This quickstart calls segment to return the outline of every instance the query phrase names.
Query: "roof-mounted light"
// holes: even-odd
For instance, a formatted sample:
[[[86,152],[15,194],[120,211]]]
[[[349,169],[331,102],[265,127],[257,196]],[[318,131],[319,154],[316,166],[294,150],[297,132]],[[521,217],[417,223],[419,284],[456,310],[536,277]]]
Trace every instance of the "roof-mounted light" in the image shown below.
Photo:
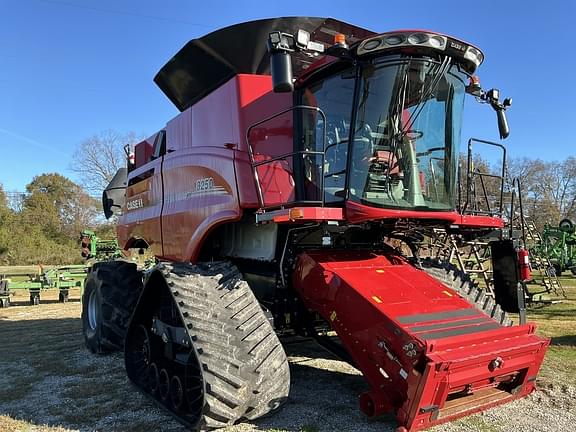
[[[410,46],[429,47],[437,49],[445,49],[447,42],[447,37],[445,36],[424,32],[398,32],[400,33],[384,34],[368,39],[362,42],[358,47],[357,54],[361,55],[378,50],[395,47]]]
[[[481,64],[483,62],[484,58],[484,57],[481,51],[476,48],[472,46],[469,46],[464,54],[464,58],[471,61],[477,65]]]
[[[361,56],[385,50],[395,50],[404,48],[408,49],[413,48],[429,48],[434,50],[443,52],[450,56],[463,59],[473,64],[472,70],[482,63],[484,57],[479,49],[457,40],[440,34],[422,31],[403,31],[399,32],[381,34],[365,40],[358,45],[357,51],[357,55]]]

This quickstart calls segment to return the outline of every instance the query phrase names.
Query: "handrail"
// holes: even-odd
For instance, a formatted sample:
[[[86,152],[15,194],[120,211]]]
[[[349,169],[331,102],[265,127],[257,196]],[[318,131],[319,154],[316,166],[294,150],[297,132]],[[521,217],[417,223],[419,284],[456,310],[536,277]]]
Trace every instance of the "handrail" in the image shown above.
[[[463,207],[461,210],[462,213],[479,214],[486,214],[502,216],[504,208],[504,189],[505,183],[506,161],[507,152],[505,146],[499,143],[475,138],[470,138],[468,141],[467,168],[466,197]],[[488,173],[482,173],[472,169],[472,150],[474,141],[476,143],[497,147],[502,150],[502,166],[501,175],[497,175]],[[475,175],[479,177],[484,194],[484,198],[488,207],[488,212],[467,209],[470,203],[470,196]],[[483,179],[485,177],[487,177],[500,179],[500,201],[498,210],[491,211],[487,193]]]
[[[246,132],[246,141],[256,183],[259,203],[261,210],[265,208],[264,198],[257,170],[258,167],[267,164],[280,160],[285,159],[299,155],[322,155],[320,183],[321,198],[320,202],[322,207],[324,207],[324,177],[325,163],[326,141],[326,133],[327,119],[325,114],[320,108],[304,105],[295,105],[266,118],[249,126]],[[298,109],[309,110],[317,112],[321,115],[323,123],[322,140],[322,147],[323,151],[314,151],[302,150],[296,151],[262,161],[256,162],[250,141],[250,134],[253,129],[258,126],[280,116]]]

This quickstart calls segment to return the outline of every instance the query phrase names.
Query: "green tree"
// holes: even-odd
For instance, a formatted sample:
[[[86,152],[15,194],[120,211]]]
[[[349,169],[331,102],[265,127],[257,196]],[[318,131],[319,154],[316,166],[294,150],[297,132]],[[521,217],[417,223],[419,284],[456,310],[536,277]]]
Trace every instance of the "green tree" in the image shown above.
[[[21,218],[30,225],[39,226],[48,238],[56,240],[76,236],[85,226],[92,226],[97,217],[96,200],[92,198],[79,186],[62,175],[55,173],[37,175],[26,188],[28,196],[24,199]]]
[[[9,231],[8,226],[11,220],[11,211],[9,207],[6,195],[1,184],[0,185],[0,260],[8,251],[8,235]]]

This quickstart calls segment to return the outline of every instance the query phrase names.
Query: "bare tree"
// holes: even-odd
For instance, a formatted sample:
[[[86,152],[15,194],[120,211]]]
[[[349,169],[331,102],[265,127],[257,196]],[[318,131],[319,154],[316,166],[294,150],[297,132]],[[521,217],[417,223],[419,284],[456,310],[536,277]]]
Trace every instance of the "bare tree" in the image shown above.
[[[78,183],[86,190],[91,193],[101,193],[119,168],[125,166],[126,162],[126,156],[124,150],[125,144],[133,145],[141,139],[133,132],[126,134],[122,134],[113,130],[106,130],[81,142],[72,157],[72,164],[70,169],[78,175]]]
[[[524,158],[511,160],[508,169],[511,177],[519,177],[522,181],[525,212],[541,229],[547,223],[554,225],[561,219],[567,217],[574,217],[576,213],[576,158],[570,157],[561,162],[546,162],[538,159],[534,160]]]

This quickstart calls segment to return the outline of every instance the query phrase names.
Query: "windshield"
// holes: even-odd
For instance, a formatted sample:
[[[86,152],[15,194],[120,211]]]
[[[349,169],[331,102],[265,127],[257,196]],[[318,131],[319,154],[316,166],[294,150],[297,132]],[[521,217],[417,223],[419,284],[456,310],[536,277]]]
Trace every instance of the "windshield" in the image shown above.
[[[461,117],[464,101],[466,75],[447,60],[441,63],[425,59],[406,59],[398,58],[392,61],[370,64],[363,67],[359,84],[359,91],[349,170],[349,196],[351,200],[378,207],[426,210],[452,210],[455,206],[457,166],[460,136]]]

